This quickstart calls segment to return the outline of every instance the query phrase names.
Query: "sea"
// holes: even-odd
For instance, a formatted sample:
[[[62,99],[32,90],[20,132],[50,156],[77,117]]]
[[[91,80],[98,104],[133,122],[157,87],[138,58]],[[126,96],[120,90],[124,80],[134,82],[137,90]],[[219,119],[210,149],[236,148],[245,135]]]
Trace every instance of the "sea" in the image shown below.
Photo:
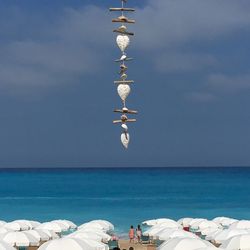
[[[116,233],[121,236],[126,235],[130,225],[136,226],[145,220],[157,218],[170,218],[176,220],[182,217],[199,217],[211,219],[217,216],[227,216],[239,219],[250,219],[250,168],[233,167],[215,168],[153,168],[90,168],[76,169],[72,168],[62,169],[0,169],[0,220],[11,221],[17,219],[31,219],[43,222],[55,219],[70,219],[78,225],[94,219],[103,219],[108,220],[114,224]]]

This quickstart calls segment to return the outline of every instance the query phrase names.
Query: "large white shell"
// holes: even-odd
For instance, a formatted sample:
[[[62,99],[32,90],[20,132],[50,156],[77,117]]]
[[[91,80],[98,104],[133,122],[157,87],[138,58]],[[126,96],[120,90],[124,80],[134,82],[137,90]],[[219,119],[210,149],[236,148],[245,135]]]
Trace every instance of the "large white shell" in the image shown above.
[[[117,88],[117,91],[119,95],[123,102],[124,101],[125,101],[128,96],[129,95],[131,90],[129,85],[127,84],[119,84]]]
[[[128,129],[128,126],[126,124],[122,124],[121,126],[127,133]]]
[[[121,136],[121,141],[124,147],[127,149],[129,144],[130,138],[129,134],[127,133],[122,133]]]
[[[118,46],[123,53],[129,45],[130,44],[130,40],[129,36],[125,35],[118,35],[116,41]]]

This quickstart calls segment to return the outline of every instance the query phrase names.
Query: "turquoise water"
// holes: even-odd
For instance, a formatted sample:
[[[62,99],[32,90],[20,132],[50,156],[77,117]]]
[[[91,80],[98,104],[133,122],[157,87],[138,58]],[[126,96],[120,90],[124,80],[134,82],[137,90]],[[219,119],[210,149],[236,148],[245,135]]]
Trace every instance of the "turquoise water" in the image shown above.
[[[146,219],[161,217],[167,217],[175,219],[182,217],[201,217],[212,218],[220,215],[235,217],[241,219],[250,219],[250,168],[178,168],[150,169],[136,168],[134,169],[72,169],[0,170],[0,220],[11,220],[23,218],[44,221],[55,219],[68,219],[80,224],[92,219],[106,219],[115,224],[118,233],[125,233],[131,224],[135,225]]]

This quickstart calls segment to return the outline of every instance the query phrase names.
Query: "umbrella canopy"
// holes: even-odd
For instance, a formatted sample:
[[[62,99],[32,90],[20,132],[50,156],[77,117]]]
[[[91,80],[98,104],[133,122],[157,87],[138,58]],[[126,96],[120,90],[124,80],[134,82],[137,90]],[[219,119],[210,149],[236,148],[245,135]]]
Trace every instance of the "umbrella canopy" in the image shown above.
[[[82,230],[84,231],[77,231],[69,235],[68,236],[68,237],[79,238],[87,238],[85,237],[99,241],[103,241],[108,242],[110,239],[111,241],[111,236],[103,232],[96,231],[98,232],[90,231],[86,231]]]
[[[189,225],[191,228],[193,224],[207,220],[203,218],[196,218],[192,219],[189,223]]]
[[[221,232],[216,235],[215,234],[214,241],[218,243],[222,243],[232,237],[238,235],[248,234],[250,233],[246,230],[242,229],[228,229],[221,231]]]
[[[210,246],[211,247],[200,248],[195,250],[218,250],[218,248],[214,246]],[[219,250],[224,250],[221,248],[219,248]]]
[[[238,249],[243,250],[250,250],[250,234],[246,235],[241,235],[235,236],[231,238],[224,242],[223,243],[221,247],[226,249],[229,250],[234,250]]]
[[[38,246],[39,244],[39,240],[37,240],[34,236],[27,234],[24,232],[9,232],[1,236],[1,240],[13,246],[23,247],[34,246]]]
[[[44,229],[53,231],[57,233],[61,233],[63,231],[67,231],[68,229],[68,227],[67,227],[63,224],[59,222],[46,222],[44,223],[43,223],[36,227],[36,229]]]
[[[238,221],[238,220],[230,218],[226,218],[226,219],[221,220],[220,224],[224,227],[228,227],[232,225],[234,223]]]
[[[38,248],[38,250],[83,250],[108,250],[108,246],[102,243],[97,242],[92,240],[83,240],[72,238],[63,238],[61,239],[53,240],[45,243]]]
[[[0,220],[0,227],[6,224],[6,222],[2,220]]]
[[[191,225],[191,229],[196,230],[201,230],[207,228],[219,228],[219,225],[216,223],[212,221],[204,220],[200,221],[198,221],[194,223]]]
[[[141,223],[149,226],[153,226],[164,223],[165,224],[169,224],[167,223],[172,224],[178,224],[177,222],[171,219],[165,218],[160,218],[158,219],[148,220]]]
[[[49,236],[50,240],[53,239],[57,239],[61,238],[57,235],[59,234],[57,234],[53,231],[45,229],[37,229],[37,228],[33,230],[37,231],[40,235],[40,232],[43,233],[47,234]]]
[[[13,230],[8,229],[4,227],[0,227],[0,234],[4,234],[8,232],[13,231]]]
[[[200,231],[202,235],[206,235],[206,236],[211,234],[220,232],[223,230],[220,228],[213,228],[207,227],[209,228],[205,228]]]
[[[219,216],[221,217],[216,217],[213,219],[211,220],[217,223],[221,223],[222,221],[226,219],[231,219],[229,217],[225,217]]]
[[[46,241],[50,240],[50,236],[44,232],[40,230],[27,230],[29,231],[25,231],[25,233],[31,235],[37,239],[39,241]]]
[[[165,226],[160,225],[156,225],[152,227],[144,232],[143,235],[153,236],[153,237],[158,235],[158,233],[162,231],[168,229],[172,229]],[[179,228],[175,228],[173,229],[177,229]]]
[[[160,241],[161,240],[168,240],[174,238],[198,238],[195,234],[178,229],[177,230],[175,229],[165,229],[157,233],[157,235]]]
[[[28,226],[30,228],[28,229],[32,229],[40,225],[41,223],[37,221],[27,220],[16,220],[12,222],[22,223]]]
[[[70,234],[67,236],[65,237],[72,238],[85,239],[89,239],[94,240],[99,242],[103,242],[101,241],[103,240],[101,236],[93,233],[81,232],[75,232],[71,234]]]
[[[165,242],[158,247],[157,250],[195,250],[201,248],[211,247],[214,246],[210,243],[206,241],[200,239],[184,238],[173,238],[175,239],[170,239],[170,240]]]
[[[67,229],[76,229],[77,227],[77,225],[71,221],[67,220],[54,220],[51,222],[58,222],[63,224],[67,227],[69,228]]]
[[[214,241],[215,237],[221,232],[224,231],[222,229],[218,229],[218,230],[207,234],[205,238],[206,240],[210,241]]]
[[[7,223],[3,226],[6,228],[11,230],[16,231],[28,230],[29,228],[29,227],[26,223],[19,221],[13,221],[8,223]]]
[[[113,231],[114,229],[114,225],[108,221],[104,220],[93,220],[91,221],[83,224],[78,228],[82,229],[81,228],[89,227],[98,228],[105,231]]]
[[[0,250],[15,250],[17,249],[12,246],[2,241],[0,241]]]
[[[187,218],[189,217],[185,218],[182,218],[177,221],[178,223],[184,227],[188,227],[190,222],[194,219],[192,218]]]
[[[231,224],[230,229],[250,229],[250,220],[239,220],[241,221],[237,221]]]

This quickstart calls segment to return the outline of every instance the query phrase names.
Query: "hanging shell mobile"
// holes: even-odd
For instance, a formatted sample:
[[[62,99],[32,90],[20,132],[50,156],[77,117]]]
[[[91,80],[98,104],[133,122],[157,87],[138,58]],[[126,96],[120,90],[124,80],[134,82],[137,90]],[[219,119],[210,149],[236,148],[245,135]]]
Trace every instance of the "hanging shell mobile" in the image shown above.
[[[127,8],[124,6],[127,0],[121,0],[121,8],[110,8],[109,11],[117,11],[121,13],[121,16],[112,20],[112,22],[121,23],[121,26],[112,31],[118,34],[116,40],[117,45],[121,51],[121,55],[120,59],[114,60],[120,64],[120,72],[119,70],[120,79],[114,82],[117,86],[117,90],[118,94],[121,99],[123,105],[121,109],[116,109],[113,111],[122,114],[119,120],[114,120],[113,123],[116,124],[121,124],[122,131],[121,136],[121,141],[124,147],[128,148],[129,143],[130,139],[130,136],[128,132],[128,128],[127,123],[132,122],[136,122],[136,119],[131,119],[126,116],[129,114],[137,114],[138,112],[134,110],[131,110],[126,107],[126,100],[129,95],[131,91],[131,84],[135,82],[132,80],[127,80],[128,75],[127,74],[128,66],[125,64],[133,58],[128,57],[125,52],[130,44],[130,36],[134,36],[134,33],[127,31],[125,24],[134,24],[135,20],[127,18],[123,13],[132,12],[136,10],[132,8]]]

